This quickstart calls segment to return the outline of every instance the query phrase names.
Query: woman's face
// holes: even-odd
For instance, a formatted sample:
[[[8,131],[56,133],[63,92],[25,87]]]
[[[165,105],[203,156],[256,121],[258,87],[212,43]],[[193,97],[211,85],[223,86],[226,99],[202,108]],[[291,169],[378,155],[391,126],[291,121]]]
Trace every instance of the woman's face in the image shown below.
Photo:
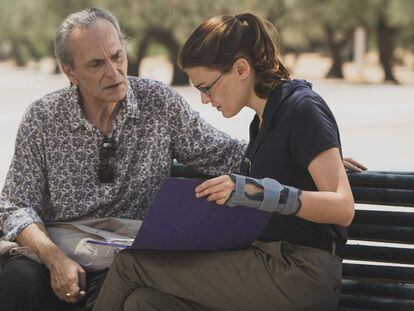
[[[218,70],[205,67],[195,67],[185,70],[194,86],[201,92],[201,100],[203,104],[211,103],[212,106],[222,113],[224,117],[229,118],[234,116],[239,113],[240,110],[247,105],[250,92],[248,85],[244,79],[242,79],[235,65],[228,71],[223,73]]]

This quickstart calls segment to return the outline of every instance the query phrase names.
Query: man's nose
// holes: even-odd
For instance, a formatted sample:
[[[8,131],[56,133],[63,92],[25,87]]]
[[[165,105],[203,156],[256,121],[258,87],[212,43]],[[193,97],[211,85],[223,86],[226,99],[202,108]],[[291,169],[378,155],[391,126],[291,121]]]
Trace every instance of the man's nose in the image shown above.
[[[201,92],[201,101],[203,104],[207,104],[209,103],[211,99],[209,95],[205,93]]]
[[[108,60],[105,64],[105,73],[108,77],[112,77],[117,75],[117,68],[115,63],[110,60]]]

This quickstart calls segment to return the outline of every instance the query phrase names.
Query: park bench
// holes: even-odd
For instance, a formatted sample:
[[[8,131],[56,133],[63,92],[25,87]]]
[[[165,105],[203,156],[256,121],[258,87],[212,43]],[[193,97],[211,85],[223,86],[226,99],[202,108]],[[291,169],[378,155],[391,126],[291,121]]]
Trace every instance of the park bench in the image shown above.
[[[342,311],[361,310],[414,310],[414,214],[401,207],[414,207],[414,172],[384,172],[369,171],[361,173],[349,173],[348,175],[356,203],[381,205],[381,211],[367,208],[361,209],[357,208],[354,220],[349,229],[349,240],[345,249],[343,268],[342,293],[338,309]],[[208,177],[182,164],[174,163],[172,173],[173,177],[198,178]]]

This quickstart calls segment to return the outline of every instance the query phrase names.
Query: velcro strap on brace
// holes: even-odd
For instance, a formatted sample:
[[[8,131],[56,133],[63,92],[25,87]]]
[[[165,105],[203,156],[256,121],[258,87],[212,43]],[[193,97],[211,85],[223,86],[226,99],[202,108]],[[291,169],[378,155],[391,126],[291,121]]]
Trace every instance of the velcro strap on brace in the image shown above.
[[[300,194],[300,193],[299,189],[292,187],[284,185],[283,187],[287,189],[288,189],[288,193],[287,200],[285,204],[279,204],[278,209],[279,209],[278,213],[286,215],[291,215],[295,214],[299,211],[301,204],[300,206],[300,201],[298,198]]]
[[[231,174],[230,177],[236,185],[235,189],[231,194],[225,204],[230,207],[241,206],[251,207],[263,211],[272,213],[274,212],[285,215],[293,215],[297,214],[301,207],[301,203],[299,199],[300,193],[301,193],[299,189],[281,184],[277,181],[270,178],[258,179],[235,174]],[[252,195],[246,194],[246,183],[252,184],[263,189],[263,193],[261,192]],[[283,194],[284,199],[280,200]]]
[[[280,193],[284,187],[280,183],[273,179],[267,178],[261,179],[257,179],[240,175],[235,174],[231,174],[230,176],[236,185],[235,189],[226,203],[229,207],[242,206],[256,208],[259,210],[272,213],[276,210],[280,197]],[[245,189],[246,182],[254,185],[258,187],[263,189],[263,200],[253,200],[247,197]]]
[[[259,187],[262,187],[260,183],[257,183],[258,180],[235,174],[231,174],[230,176],[233,180],[235,179],[236,186],[229,199],[225,204],[231,207],[240,206],[244,206],[248,207],[257,208],[259,207],[261,203],[260,201],[252,200],[247,197],[246,198],[245,191],[246,179],[248,179],[248,182],[254,181],[252,183]]]
[[[265,178],[261,180],[262,187],[264,191],[264,197],[262,203],[258,209],[262,211],[268,212],[272,213],[275,212],[277,206],[280,198],[280,194],[283,188],[283,186],[277,181],[273,179],[267,178]]]

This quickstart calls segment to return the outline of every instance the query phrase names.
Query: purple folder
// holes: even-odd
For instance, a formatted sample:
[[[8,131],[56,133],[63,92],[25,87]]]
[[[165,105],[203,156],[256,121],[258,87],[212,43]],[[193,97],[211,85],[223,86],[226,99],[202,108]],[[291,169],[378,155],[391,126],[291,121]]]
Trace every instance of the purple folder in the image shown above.
[[[162,185],[155,198],[132,245],[132,249],[184,250],[231,250],[248,248],[261,233],[271,217],[271,213],[259,211],[246,207],[233,207],[223,206],[207,201],[203,198],[199,199],[195,198],[195,187],[203,180],[191,179],[168,178]]]

